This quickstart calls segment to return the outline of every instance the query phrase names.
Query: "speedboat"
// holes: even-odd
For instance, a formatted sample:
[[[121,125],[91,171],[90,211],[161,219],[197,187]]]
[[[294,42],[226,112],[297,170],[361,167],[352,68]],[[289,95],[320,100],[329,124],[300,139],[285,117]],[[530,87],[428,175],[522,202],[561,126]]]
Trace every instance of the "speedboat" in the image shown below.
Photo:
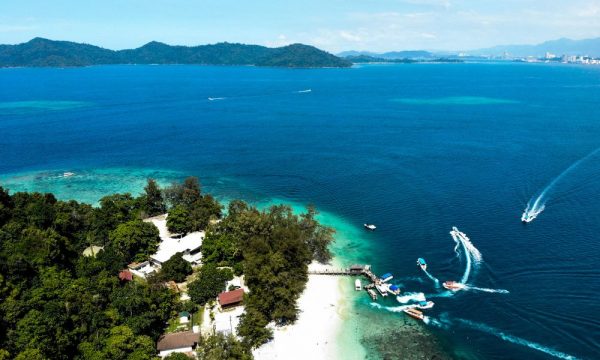
[[[420,266],[423,271],[426,271],[427,269],[427,265],[425,259],[422,258],[418,258],[417,261],[417,265]]]
[[[529,207],[526,208],[521,217],[521,221],[525,224],[531,222],[535,219],[536,219],[539,214],[546,208],[543,204],[542,206],[536,209],[529,209]]]
[[[452,291],[457,291],[465,288],[464,284],[454,281],[446,281],[441,285],[445,288]]]
[[[373,224],[369,224],[365,223],[364,226],[367,230],[373,231],[376,230],[376,226]]]
[[[421,309],[429,309],[433,307],[434,306],[434,302],[432,301],[420,301],[417,305],[418,308]]]
[[[528,212],[524,212],[522,215],[521,220],[524,224],[528,223],[534,220],[535,218],[534,214],[532,214]]]
[[[403,312],[412,317],[419,320],[423,320],[424,318],[424,314],[420,311],[413,308],[407,308],[409,309],[404,309]]]

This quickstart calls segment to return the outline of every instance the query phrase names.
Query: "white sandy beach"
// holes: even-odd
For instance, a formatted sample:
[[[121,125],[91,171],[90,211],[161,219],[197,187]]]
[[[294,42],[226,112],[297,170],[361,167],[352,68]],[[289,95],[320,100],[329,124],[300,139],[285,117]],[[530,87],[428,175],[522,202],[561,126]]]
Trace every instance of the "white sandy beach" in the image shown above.
[[[333,276],[310,275],[306,288],[298,302],[301,312],[298,320],[295,324],[274,329],[274,339],[253,352],[256,359],[260,360],[281,359],[307,359],[314,360],[339,358],[339,346],[336,341],[342,325],[344,311],[347,311],[341,288],[342,278]],[[312,263],[309,268],[315,269],[322,265]]]

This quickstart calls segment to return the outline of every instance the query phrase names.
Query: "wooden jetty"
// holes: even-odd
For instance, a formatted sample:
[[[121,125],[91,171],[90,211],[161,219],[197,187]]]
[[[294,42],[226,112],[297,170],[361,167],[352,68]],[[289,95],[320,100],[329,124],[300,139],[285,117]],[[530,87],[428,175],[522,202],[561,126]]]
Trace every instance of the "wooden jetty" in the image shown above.
[[[372,267],[369,265],[353,265],[348,268],[344,269],[339,269],[329,268],[314,270],[309,270],[307,274],[316,275],[331,275],[352,276],[357,276],[364,275],[368,273],[372,274],[370,268]]]
[[[353,264],[349,268],[341,269],[329,268],[314,270],[309,270],[308,273],[310,275],[319,275],[342,276],[364,276],[371,282],[363,287],[368,293],[373,300],[377,300],[377,293],[375,290],[377,284],[381,284],[381,280],[376,274],[372,272],[371,265]],[[387,295],[385,292],[381,294],[385,296]]]

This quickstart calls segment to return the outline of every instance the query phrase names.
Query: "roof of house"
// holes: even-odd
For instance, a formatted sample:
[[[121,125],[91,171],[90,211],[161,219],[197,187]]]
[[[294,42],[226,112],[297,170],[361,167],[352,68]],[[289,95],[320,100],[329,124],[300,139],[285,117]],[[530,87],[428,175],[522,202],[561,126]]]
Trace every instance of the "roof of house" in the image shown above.
[[[123,270],[121,271],[120,271],[118,276],[120,280],[125,281],[129,281],[133,280],[133,274],[128,270]]]
[[[186,311],[183,311],[179,313],[179,316],[182,317],[190,317],[190,313]]]
[[[159,230],[161,241],[157,252],[151,256],[153,259],[161,264],[168,260],[178,252],[186,253],[188,251],[193,251],[199,249],[201,245],[205,235],[204,231],[190,233],[181,238],[172,238],[166,229],[166,220],[159,218],[152,218],[151,221]]]
[[[187,332],[182,332],[166,334],[161,335],[157,343],[157,350],[160,351],[191,347],[195,346],[199,340],[199,334],[195,333],[191,331],[185,331]]]
[[[244,290],[240,288],[241,289],[232,290],[234,291],[223,292],[218,295],[218,301],[221,306],[224,306],[233,304],[241,302],[243,300]]]

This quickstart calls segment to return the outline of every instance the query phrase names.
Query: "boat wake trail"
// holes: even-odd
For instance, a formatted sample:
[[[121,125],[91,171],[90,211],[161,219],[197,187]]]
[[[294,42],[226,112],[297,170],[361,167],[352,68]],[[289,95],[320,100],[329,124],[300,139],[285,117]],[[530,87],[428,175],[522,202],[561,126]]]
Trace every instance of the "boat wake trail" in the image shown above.
[[[447,291],[440,292],[433,294],[428,294],[427,293],[426,298],[445,298],[454,296],[455,293],[451,291],[447,290]]]
[[[465,234],[461,232],[455,227],[453,227],[452,231],[449,231],[458,248],[459,243],[465,252],[466,265],[465,270],[461,279],[460,283],[465,284],[467,282],[473,267],[478,267],[482,260],[482,256],[478,249],[471,243],[469,238]]]
[[[296,92],[298,93],[308,93],[312,92],[312,89],[304,89],[306,90],[300,90]]]
[[[374,302],[373,302],[369,304],[375,308],[384,310],[395,313],[399,313],[403,312],[403,310],[417,307],[417,305],[406,305],[390,307],[391,306],[384,306]]]
[[[209,102],[210,101],[215,101],[224,100],[227,98],[223,97],[208,97]]]
[[[451,321],[447,318],[447,313],[443,313],[441,318],[437,319],[429,316],[425,316],[423,320],[424,323],[438,328],[446,330],[450,329],[451,325],[452,325]]]
[[[467,285],[465,285],[464,290],[471,290],[484,292],[493,293],[507,294],[511,293],[507,290],[503,289],[498,289],[484,288]]]
[[[396,297],[396,300],[401,303],[405,304],[409,302],[415,301],[416,302],[426,301],[426,298],[424,293],[420,292],[418,293],[406,293],[405,295]]]
[[[455,240],[456,242],[456,244],[454,248],[454,251],[456,255],[456,258],[459,258],[460,256],[460,254],[458,250],[460,246],[460,242],[459,242]]]
[[[455,320],[461,323],[461,324],[473,329],[484,332],[497,337],[503,340],[510,342],[514,344],[525,346],[535,350],[540,351],[549,355],[562,359],[569,359],[573,360],[578,358],[573,356],[553,349],[537,343],[533,342],[511,335],[489,326],[484,324],[478,323],[469,320],[459,319]]]
[[[526,208],[523,213],[521,219],[524,222],[532,222],[545,208],[545,204],[549,199],[553,189],[563,178],[585,161],[600,152],[600,147],[572,164],[565,170],[555,178],[541,191],[537,197],[532,197],[527,204]]]
[[[432,275],[426,270],[423,270],[426,275],[434,282],[436,287],[440,287],[440,283],[439,279],[438,279]]]

